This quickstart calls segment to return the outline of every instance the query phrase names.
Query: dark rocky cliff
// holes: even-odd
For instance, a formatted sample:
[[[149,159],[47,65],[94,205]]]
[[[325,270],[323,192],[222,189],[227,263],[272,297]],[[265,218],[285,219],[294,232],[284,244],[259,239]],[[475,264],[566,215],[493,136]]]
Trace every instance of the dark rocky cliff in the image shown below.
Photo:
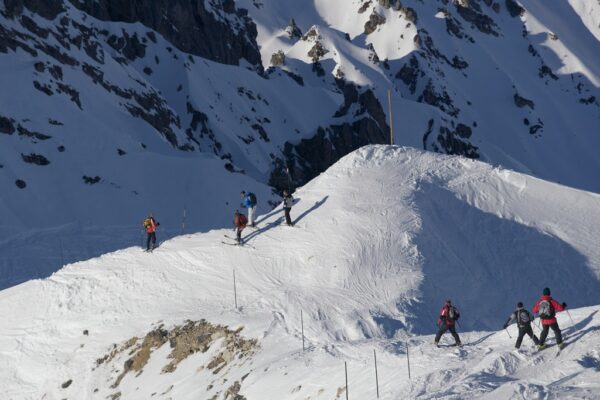
[[[226,64],[238,65],[242,58],[262,70],[261,58],[256,41],[257,32],[255,24],[247,15],[246,10],[236,8],[233,0],[211,3],[212,10],[205,9],[203,0],[155,0],[151,1],[133,0],[69,0],[72,5],[100,20],[133,23],[138,22],[161,34],[176,47],[185,52]],[[5,0],[6,13],[12,17],[22,14],[24,8],[51,20],[57,17],[65,8],[65,0]]]

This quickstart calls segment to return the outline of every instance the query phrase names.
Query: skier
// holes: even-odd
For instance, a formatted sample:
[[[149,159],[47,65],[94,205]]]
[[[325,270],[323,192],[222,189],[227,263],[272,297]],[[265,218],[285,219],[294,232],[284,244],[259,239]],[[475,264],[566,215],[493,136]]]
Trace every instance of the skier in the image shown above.
[[[287,190],[283,190],[283,207],[286,223],[289,226],[293,226],[293,224],[291,220],[290,213],[293,203],[293,198],[291,194],[289,194]]]
[[[240,213],[237,209],[234,214],[234,223],[236,234],[236,238],[237,244],[242,245],[241,234],[242,230],[245,228],[248,221],[245,215]]]
[[[557,345],[561,350],[564,346],[561,331],[559,327],[555,316],[556,312],[564,311],[568,307],[566,303],[559,303],[550,296],[550,289],[546,287],[543,290],[543,294],[533,307],[533,312],[539,315],[543,328],[540,336],[538,348],[540,350],[546,349],[545,341],[550,328],[552,329],[555,335]]]
[[[249,192],[247,195],[245,191],[243,191],[240,193],[242,200],[241,207],[248,209],[248,225],[251,227],[255,227],[255,214],[257,201],[255,193]]]
[[[145,230],[147,234],[147,247],[146,251],[152,251],[156,246],[156,228],[161,224],[156,221],[151,212],[148,217],[143,221],[143,225]],[[152,247],[149,246],[152,241]]]
[[[460,318],[460,314],[457,308],[452,305],[451,300],[447,300],[445,305],[441,309],[439,318],[438,323],[439,329],[436,335],[434,344],[439,347],[439,341],[442,335],[448,330],[449,330],[455,340],[455,345],[462,346],[460,339],[456,331],[455,326],[456,321]]]
[[[539,341],[537,337],[533,332],[532,328],[531,323],[534,319],[534,317],[529,311],[524,309],[522,302],[518,302],[516,310],[512,313],[506,322],[503,326],[504,330],[514,321],[516,321],[518,328],[518,337],[516,341],[515,346],[518,350],[520,347],[523,339],[526,334],[531,337],[535,345],[539,345]]]

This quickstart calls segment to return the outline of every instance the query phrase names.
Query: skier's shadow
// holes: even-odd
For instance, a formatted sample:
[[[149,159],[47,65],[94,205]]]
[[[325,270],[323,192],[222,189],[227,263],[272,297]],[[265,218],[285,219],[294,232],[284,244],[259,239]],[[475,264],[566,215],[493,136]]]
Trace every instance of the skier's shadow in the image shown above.
[[[600,326],[594,325],[584,330],[582,329],[586,327],[593,321],[593,317],[598,313],[598,311],[594,311],[583,320],[572,326],[564,330],[565,334],[565,341],[568,341],[569,343],[577,341],[588,334],[595,332],[600,330]]]
[[[306,210],[296,218],[292,223],[296,224],[301,221],[304,217],[320,207],[326,202],[329,196],[327,195],[322,199],[316,202],[315,203],[312,207]]]
[[[245,242],[250,240],[266,232],[275,227],[280,225],[283,221],[283,217],[281,217],[276,220],[267,224],[262,228],[257,229],[245,237],[244,240]],[[327,200],[329,196],[327,195],[322,199],[318,201],[311,207],[298,216],[293,222],[295,224],[297,223],[307,215],[323,205]],[[262,222],[271,217],[279,213],[282,213],[282,209],[278,208],[265,216],[259,221],[256,223]],[[297,203],[299,199],[296,199],[295,204]]]

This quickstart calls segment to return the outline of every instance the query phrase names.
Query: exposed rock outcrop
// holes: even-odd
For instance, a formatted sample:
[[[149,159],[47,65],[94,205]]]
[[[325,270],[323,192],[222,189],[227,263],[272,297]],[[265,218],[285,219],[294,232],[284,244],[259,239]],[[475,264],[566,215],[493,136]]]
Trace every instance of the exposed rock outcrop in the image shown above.
[[[140,2],[133,0],[67,0],[75,7],[101,20],[132,23],[138,22],[160,33],[175,46],[185,52],[207,58],[218,62],[237,65],[243,58],[260,69],[261,59],[256,39],[257,34],[256,25],[247,15],[246,10],[236,8],[233,0],[210,1],[208,10],[203,0],[159,0],[148,2]],[[54,19],[66,8],[64,0],[5,0],[6,15],[13,18],[21,15],[25,8],[48,19]],[[235,25],[231,25],[229,19],[235,20]]]
[[[319,127],[314,136],[308,139],[304,139],[297,143],[286,142],[283,149],[284,158],[273,157],[273,171],[270,177],[269,184],[279,190],[287,188],[289,183],[287,170],[294,186],[302,185],[313,178],[350,152],[368,144],[380,144],[389,143],[389,127],[386,122],[386,116],[375,94],[369,89],[359,94],[360,89],[342,81],[338,81],[338,85],[344,94],[345,99],[344,103],[336,113],[335,117],[347,116],[350,109],[355,106],[357,110],[353,113],[354,121],[331,125],[327,127]]]

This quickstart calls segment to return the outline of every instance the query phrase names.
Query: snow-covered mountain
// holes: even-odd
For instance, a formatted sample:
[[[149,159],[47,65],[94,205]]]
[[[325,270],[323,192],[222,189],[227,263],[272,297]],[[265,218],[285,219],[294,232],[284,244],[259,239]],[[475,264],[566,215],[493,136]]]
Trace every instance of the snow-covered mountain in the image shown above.
[[[600,60],[600,6],[596,0],[541,1],[443,0],[320,0],[312,1],[242,0],[168,1],[138,2],[117,0],[1,0],[0,5],[0,225],[0,288],[53,272],[63,264],[140,242],[139,221],[150,211],[162,222],[162,237],[228,225],[242,188],[257,192],[263,213],[279,198],[271,190],[304,184],[349,152],[367,143],[387,143],[389,134],[388,89],[391,93],[395,143],[474,158],[584,190],[600,192],[598,148]]]
[[[230,229],[185,235],[168,241],[151,254],[132,247],[68,266],[44,280],[33,280],[0,292],[0,355],[3,365],[0,376],[3,398],[14,399],[269,399],[345,399],[344,361],[348,366],[349,399],[376,398],[373,349],[377,356],[381,399],[554,398],[599,398],[600,250],[596,244],[600,233],[600,196],[468,159],[394,146],[367,146],[349,155],[298,191],[292,213],[296,227],[281,226],[281,208],[259,217],[259,229],[244,231],[245,247],[230,246]],[[558,315],[568,346],[557,357],[555,347],[536,353],[527,338],[520,353],[513,350],[515,329],[497,331],[520,300],[530,308],[547,285],[556,299],[568,303],[572,320],[564,312]],[[465,346],[461,349],[433,347],[436,314],[447,297],[462,310],[459,331]],[[410,351],[411,382],[406,368],[406,342]]]

